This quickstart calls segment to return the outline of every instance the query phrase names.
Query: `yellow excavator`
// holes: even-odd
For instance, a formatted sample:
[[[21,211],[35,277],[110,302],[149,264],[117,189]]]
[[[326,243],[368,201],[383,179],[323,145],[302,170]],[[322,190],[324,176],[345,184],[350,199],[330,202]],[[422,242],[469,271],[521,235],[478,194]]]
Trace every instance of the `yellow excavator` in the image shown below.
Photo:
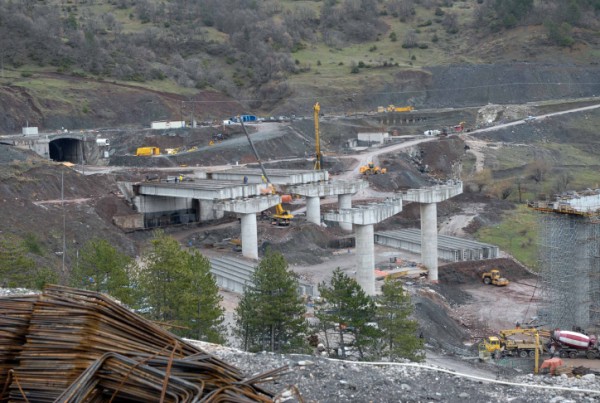
[[[248,140],[257,161],[258,162],[262,172],[264,180],[266,181],[267,187],[272,194],[277,194],[274,185],[272,184],[264,167],[257,151],[245,127],[243,120],[238,117],[238,119],[245,134]],[[276,211],[275,214],[271,215],[272,223],[281,226],[290,226],[291,221],[294,217],[289,210],[285,210],[280,203],[275,206]]]

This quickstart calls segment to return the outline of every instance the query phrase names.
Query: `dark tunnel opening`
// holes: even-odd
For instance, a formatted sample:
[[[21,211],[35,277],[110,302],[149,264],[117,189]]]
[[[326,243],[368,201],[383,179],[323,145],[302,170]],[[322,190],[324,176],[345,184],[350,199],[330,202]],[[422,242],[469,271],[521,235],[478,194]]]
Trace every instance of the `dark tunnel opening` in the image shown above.
[[[67,138],[63,138],[54,140],[49,143],[49,147],[50,159],[59,162],[70,162],[76,164],[81,164],[83,160],[83,154],[82,141],[77,139]]]

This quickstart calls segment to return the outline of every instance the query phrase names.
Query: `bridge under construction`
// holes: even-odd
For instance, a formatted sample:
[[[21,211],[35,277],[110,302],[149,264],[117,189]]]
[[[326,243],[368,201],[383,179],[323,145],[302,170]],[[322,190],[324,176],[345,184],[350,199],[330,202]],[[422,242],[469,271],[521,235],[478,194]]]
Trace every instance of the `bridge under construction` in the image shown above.
[[[544,201],[529,203],[529,207],[539,211],[540,257],[540,292],[546,306],[539,311],[539,318],[547,327],[569,329],[576,327],[593,330],[600,330],[600,189],[577,193],[573,192],[557,197],[554,201],[548,202]]]

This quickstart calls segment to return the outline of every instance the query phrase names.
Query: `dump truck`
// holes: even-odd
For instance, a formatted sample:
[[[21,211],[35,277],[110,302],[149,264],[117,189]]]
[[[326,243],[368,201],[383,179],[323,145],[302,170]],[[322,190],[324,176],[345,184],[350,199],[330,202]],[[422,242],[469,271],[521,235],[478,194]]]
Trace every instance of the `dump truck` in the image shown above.
[[[491,285],[502,286],[506,286],[510,283],[509,282],[506,278],[502,277],[499,270],[497,269],[493,269],[488,272],[484,272],[482,275],[482,280],[484,284],[488,285],[493,284]]]
[[[538,358],[543,352],[543,343],[540,342],[539,332],[535,329],[510,329],[500,331],[498,336],[490,336],[485,338],[479,346],[480,353],[486,351],[497,358],[505,356],[517,356],[522,358],[529,357],[535,357],[537,348],[538,354]],[[511,338],[517,335],[527,336],[527,338],[517,339]]]
[[[562,358],[576,358],[583,355],[589,359],[594,359],[600,357],[600,353],[597,336],[589,336],[583,333],[573,331],[561,330],[555,330],[552,332],[551,343],[555,349],[556,353]]]
[[[160,149],[157,147],[139,147],[141,148],[137,148],[135,155],[138,156],[147,156],[160,155]]]

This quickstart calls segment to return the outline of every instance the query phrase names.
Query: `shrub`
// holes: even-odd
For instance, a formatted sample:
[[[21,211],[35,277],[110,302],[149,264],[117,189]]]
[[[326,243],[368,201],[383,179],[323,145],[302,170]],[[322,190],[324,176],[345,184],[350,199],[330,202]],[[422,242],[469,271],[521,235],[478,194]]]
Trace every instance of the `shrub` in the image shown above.
[[[420,44],[417,46],[421,49],[427,49],[428,47],[428,45],[424,43]]]
[[[351,73],[354,74],[358,74],[360,71],[359,67],[356,65],[351,68]]]

